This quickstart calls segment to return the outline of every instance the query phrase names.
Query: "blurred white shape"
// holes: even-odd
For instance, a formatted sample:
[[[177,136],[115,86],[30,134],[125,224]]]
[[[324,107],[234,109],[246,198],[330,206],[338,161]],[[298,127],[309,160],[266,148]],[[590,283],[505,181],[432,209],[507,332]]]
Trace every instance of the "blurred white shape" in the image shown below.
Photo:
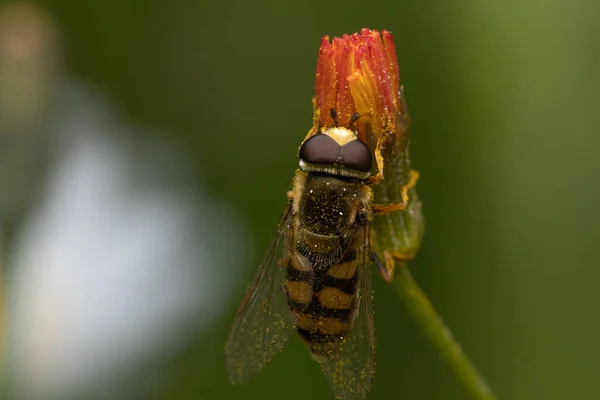
[[[41,145],[51,160],[39,196],[27,191],[34,200],[24,222],[13,236],[8,266],[3,266],[7,299],[6,344],[4,348],[4,372],[17,399],[76,399],[139,398],[168,375],[164,365],[174,353],[183,349],[212,327],[221,311],[230,305],[230,292],[237,282],[235,271],[244,254],[238,220],[229,207],[212,199],[198,187],[183,156],[152,133],[124,127],[96,93],[69,78],[61,78],[53,87],[52,95],[44,98],[30,97],[43,103],[52,99],[52,114],[45,120],[43,132],[30,128],[24,132],[50,145]],[[22,168],[13,168],[10,178],[18,178]],[[7,110],[0,101],[0,115]],[[13,126],[19,126],[20,119],[15,117]],[[140,376],[152,376],[142,382]],[[30,145],[39,146],[35,139]]]
[[[28,398],[106,398],[110,394],[128,390],[123,384],[132,378],[127,373],[136,373],[171,353],[190,339],[189,334],[209,328],[221,310],[229,305],[230,290],[235,283],[233,272],[243,253],[237,222],[230,209],[217,205],[194,187],[193,180],[175,167],[182,159],[169,153],[162,144],[132,141],[133,134],[114,125],[96,106],[81,98],[80,88],[76,88],[67,98],[68,109],[60,127],[55,166],[47,180],[47,186],[35,211],[30,215],[19,236],[11,258],[9,282],[9,362],[21,396]]]

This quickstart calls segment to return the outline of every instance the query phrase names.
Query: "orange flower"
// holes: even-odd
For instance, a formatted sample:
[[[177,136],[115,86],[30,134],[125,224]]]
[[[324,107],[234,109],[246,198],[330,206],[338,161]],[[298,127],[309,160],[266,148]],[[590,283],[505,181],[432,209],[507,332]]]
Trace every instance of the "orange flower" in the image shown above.
[[[322,127],[333,126],[334,122],[330,114],[330,109],[336,109],[339,126],[349,126],[351,115],[358,111],[360,117],[356,129],[361,140],[368,143],[367,124],[370,128],[377,143],[384,133],[397,132],[396,121],[399,109],[399,71],[393,39],[391,33],[385,30],[381,32],[364,28],[358,33],[336,37],[330,43],[328,35],[322,39],[318,58],[315,87],[315,125],[308,136],[315,133]]]

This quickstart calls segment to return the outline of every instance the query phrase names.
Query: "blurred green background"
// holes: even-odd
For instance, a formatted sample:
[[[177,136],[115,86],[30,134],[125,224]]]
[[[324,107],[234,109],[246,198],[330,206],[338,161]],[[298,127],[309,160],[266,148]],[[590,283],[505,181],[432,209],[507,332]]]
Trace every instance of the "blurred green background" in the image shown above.
[[[414,167],[422,173],[418,187],[428,227],[422,249],[411,268],[422,287],[500,399],[600,399],[597,375],[600,371],[600,271],[597,252],[600,248],[600,185],[600,134],[600,4],[589,0],[562,1],[546,0],[487,2],[348,1],[344,2],[182,1],[41,1],[61,28],[69,70],[108,94],[125,112],[131,122],[163,128],[188,150],[209,190],[236,205],[248,226],[255,254],[240,273],[249,279],[272,235],[297,162],[296,151],[312,122],[311,98],[320,36],[354,32],[363,27],[391,30],[395,36],[401,74],[413,120],[411,152]],[[223,347],[235,310],[234,306],[215,329],[169,367],[175,378],[156,400],[205,398],[246,399],[330,399],[332,395],[319,369],[296,338],[276,360],[245,386],[232,387],[225,376]],[[378,359],[371,399],[466,399],[452,373],[419,333],[391,289],[375,276]],[[235,303],[242,299],[241,285]]]

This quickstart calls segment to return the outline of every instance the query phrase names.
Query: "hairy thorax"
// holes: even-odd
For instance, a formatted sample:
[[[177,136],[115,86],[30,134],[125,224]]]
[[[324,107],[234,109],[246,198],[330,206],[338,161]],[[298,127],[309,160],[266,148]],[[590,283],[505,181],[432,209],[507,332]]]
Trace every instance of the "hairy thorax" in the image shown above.
[[[341,251],[350,244],[356,228],[356,219],[360,210],[368,209],[371,195],[370,188],[360,182],[355,182],[331,176],[326,176],[298,171],[294,181],[294,211],[296,230],[296,238],[301,248],[310,253],[330,253],[335,259],[335,252]]]

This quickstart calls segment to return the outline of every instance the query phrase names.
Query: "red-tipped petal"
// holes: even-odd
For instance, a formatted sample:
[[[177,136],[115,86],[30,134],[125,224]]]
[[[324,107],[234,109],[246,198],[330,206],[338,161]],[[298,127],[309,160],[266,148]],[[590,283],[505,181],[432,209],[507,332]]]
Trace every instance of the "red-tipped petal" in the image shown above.
[[[331,125],[333,121],[328,110],[335,107],[336,91],[336,75],[334,57],[334,50],[327,35],[322,39],[318,57],[315,87],[315,93],[317,105],[320,111],[321,125]]]
[[[390,31],[384,29],[382,32],[384,46],[388,64],[388,67],[391,73],[390,76],[390,80],[394,85],[394,92],[397,93],[399,88],[399,68],[397,60],[397,56],[393,37]],[[397,99],[397,94],[394,98]]]
[[[394,130],[398,108],[398,66],[392,37],[390,31],[377,31],[364,28],[361,32],[334,38],[331,43],[327,36],[322,39],[319,54],[315,87],[315,100],[319,113],[317,122],[320,127],[332,126],[334,122],[330,115],[330,108],[336,109],[339,125],[348,126],[352,114],[357,112],[362,116],[358,125],[358,137],[365,138],[365,125],[370,125],[376,138],[389,131]]]
[[[351,115],[355,112],[356,108],[350,90],[347,78],[350,74],[351,65],[354,54],[354,50],[347,40],[337,38],[334,42],[334,47],[337,76],[337,95],[336,110],[338,114],[338,121],[342,126],[346,126],[349,122]]]

